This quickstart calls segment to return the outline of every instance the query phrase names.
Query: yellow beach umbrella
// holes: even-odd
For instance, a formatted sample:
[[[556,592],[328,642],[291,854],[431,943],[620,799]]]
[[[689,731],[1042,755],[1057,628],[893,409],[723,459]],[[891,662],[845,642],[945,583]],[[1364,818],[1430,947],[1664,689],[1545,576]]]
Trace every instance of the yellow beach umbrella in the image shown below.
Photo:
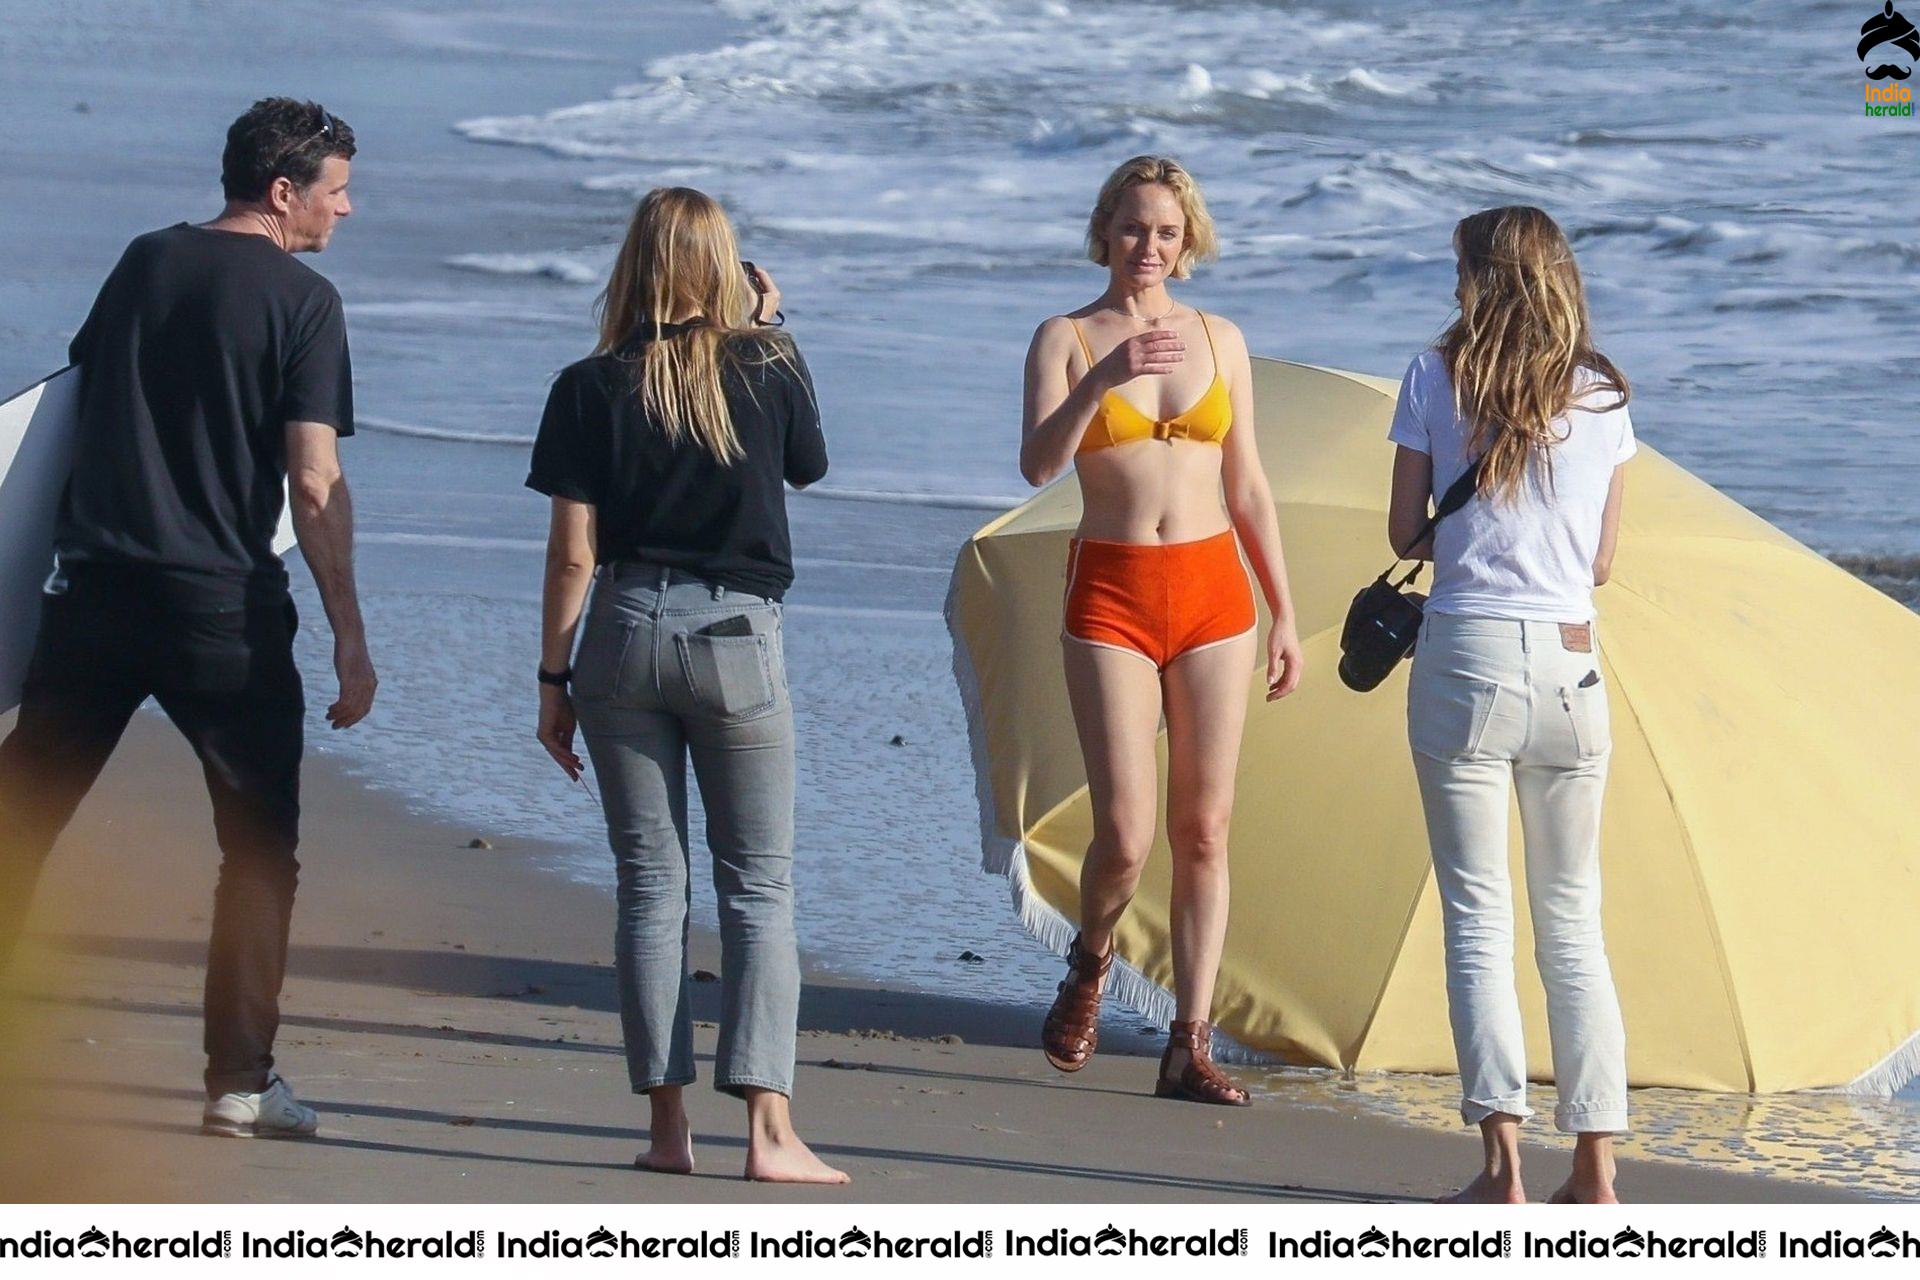
[[[1615,740],[1603,835],[1604,929],[1623,1004],[1632,1084],[1760,1092],[1817,1087],[1887,1092],[1920,1071],[1920,968],[1911,945],[1920,916],[1920,823],[1910,802],[1920,769],[1920,617],[1855,579],[1646,447],[1633,459],[1613,581],[1597,593]],[[1351,596],[1383,567],[1394,382],[1262,359],[1254,363],[1261,453],[1274,487],[1309,673],[1299,693],[1268,705],[1259,672],[1249,669],[1249,712],[1232,827],[1233,909],[1214,1011],[1219,1025],[1248,1048],[1299,1064],[1451,1073],[1439,910],[1404,724],[1406,664],[1378,691],[1356,695],[1336,679],[1338,630]],[[1071,476],[983,528],[960,551],[947,609],[974,748],[987,869],[1009,876],[1026,927],[1061,953],[1073,933],[1080,862],[1092,829],[1085,782],[1058,650],[1067,543],[1081,511]],[[1118,930],[1115,996],[1154,1018],[1170,1017],[1169,858],[1163,827],[1136,899]],[[1515,923],[1531,1075],[1551,1079],[1544,1011],[1524,908]],[[1513,822],[1513,879],[1524,884],[1517,815]]]

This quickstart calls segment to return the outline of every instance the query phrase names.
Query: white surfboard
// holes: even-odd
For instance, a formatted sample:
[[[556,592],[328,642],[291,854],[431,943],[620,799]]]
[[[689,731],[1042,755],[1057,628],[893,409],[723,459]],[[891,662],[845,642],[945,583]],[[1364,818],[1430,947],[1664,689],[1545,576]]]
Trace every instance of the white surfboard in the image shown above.
[[[72,464],[80,379],[77,367],[68,366],[0,404],[0,715],[15,708],[38,627],[42,587],[53,566],[53,537],[58,508]],[[272,545],[277,554],[284,554],[295,545],[290,504],[286,505]]]

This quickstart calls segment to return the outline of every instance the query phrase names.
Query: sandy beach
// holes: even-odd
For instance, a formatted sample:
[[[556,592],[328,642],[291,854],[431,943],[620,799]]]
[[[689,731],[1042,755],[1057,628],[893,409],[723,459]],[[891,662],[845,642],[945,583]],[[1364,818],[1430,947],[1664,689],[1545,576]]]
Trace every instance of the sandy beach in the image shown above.
[[[1429,1199],[1474,1165],[1477,1138],[1271,1100],[1229,1115],[1148,1097],[1152,1060],[1125,1052],[1146,1040],[1123,1013],[1110,1020],[1112,1047],[1072,1081],[1054,1074],[1033,1047],[1029,1013],[810,975],[803,1001],[796,1112],[817,1149],[855,1176],[851,1191],[774,1188],[741,1182],[741,1108],[702,1085],[689,1091],[700,1170],[691,1179],[638,1174],[629,1165],[644,1141],[645,1105],[626,1090],[609,960],[612,904],[602,891],[539,870],[539,847],[505,837],[468,849],[477,832],[423,820],[339,775],[326,760],[308,761],[302,885],[284,1006],[279,1065],[322,1114],[322,1137],[307,1143],[229,1142],[199,1136],[199,987],[216,856],[196,763],[162,719],[144,714],[61,843],[43,881],[29,944],[6,984],[6,1049],[0,1052],[0,1199],[135,1201],[848,1201],[852,1202],[1385,1201]],[[1639,1201],[1832,1200],[1829,1188],[1626,1158],[1620,1189]],[[701,1070],[710,1068],[718,985],[696,984]],[[1543,1194],[1566,1174],[1563,1151],[1529,1148],[1529,1176]],[[715,970],[718,952],[704,934],[693,963]]]

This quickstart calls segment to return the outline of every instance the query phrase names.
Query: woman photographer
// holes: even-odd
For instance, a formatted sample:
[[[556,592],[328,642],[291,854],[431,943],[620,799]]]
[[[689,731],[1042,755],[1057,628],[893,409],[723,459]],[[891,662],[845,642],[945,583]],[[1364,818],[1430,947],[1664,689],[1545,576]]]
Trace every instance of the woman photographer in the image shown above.
[[[617,875],[616,964],[630,1083],[651,1100],[651,1149],[635,1161],[640,1168],[686,1174],[694,1163],[682,1088],[695,1078],[686,966],[689,891],[686,768],[691,759],[705,810],[724,952],[715,1086],[748,1104],[747,1178],[772,1181],[845,1182],[796,1136],[789,1117],[800,981],[791,907],[795,740],[783,655],[781,599],[793,577],[783,487],[817,481],[828,465],[810,378],[793,342],[764,326],[780,299],[764,271],[749,278],[724,211],[709,196],[686,188],[659,188],[639,202],[602,299],[595,354],[564,369],[551,391],[527,484],[553,499],[543,606],[539,739],[570,779],[582,772],[572,744],[577,715],[599,781]],[[597,577],[576,660],[568,664],[590,579]]]
[[[1434,582],[1411,671],[1407,724],[1443,910],[1449,1008],[1463,1091],[1462,1119],[1482,1128],[1486,1164],[1455,1201],[1522,1203],[1517,1127],[1528,1114],[1525,1048],[1513,970],[1513,908],[1508,863],[1509,788],[1518,792],[1537,960],[1547,996],[1559,1129],[1578,1135],[1573,1175],[1554,1197],[1557,1201],[1613,1201],[1612,1136],[1627,1125],[1624,1031],[1601,932],[1599,839],[1610,744],[1607,694],[1594,622],[1593,590],[1610,575],[1622,498],[1621,466],[1635,451],[1626,378],[1593,344],[1581,275],[1561,229],[1538,208],[1508,206],[1473,214],[1454,230],[1459,315],[1434,347],[1415,358],[1405,376],[1390,433],[1396,450],[1388,531],[1397,555],[1434,561]],[[1415,546],[1430,502],[1477,464],[1474,498]]]

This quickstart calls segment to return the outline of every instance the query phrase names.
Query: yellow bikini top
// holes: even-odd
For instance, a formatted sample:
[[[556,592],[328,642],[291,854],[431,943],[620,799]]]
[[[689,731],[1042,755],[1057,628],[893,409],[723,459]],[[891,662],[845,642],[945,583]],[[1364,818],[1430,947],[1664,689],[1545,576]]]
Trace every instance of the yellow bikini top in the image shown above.
[[[1147,440],[1182,439],[1219,446],[1232,425],[1232,411],[1228,389],[1221,375],[1210,328],[1202,311],[1200,316],[1216,371],[1210,385],[1195,404],[1172,418],[1155,421],[1115,391],[1105,392],[1075,454]],[[1091,369],[1094,362],[1092,352],[1077,322],[1069,318]]]

